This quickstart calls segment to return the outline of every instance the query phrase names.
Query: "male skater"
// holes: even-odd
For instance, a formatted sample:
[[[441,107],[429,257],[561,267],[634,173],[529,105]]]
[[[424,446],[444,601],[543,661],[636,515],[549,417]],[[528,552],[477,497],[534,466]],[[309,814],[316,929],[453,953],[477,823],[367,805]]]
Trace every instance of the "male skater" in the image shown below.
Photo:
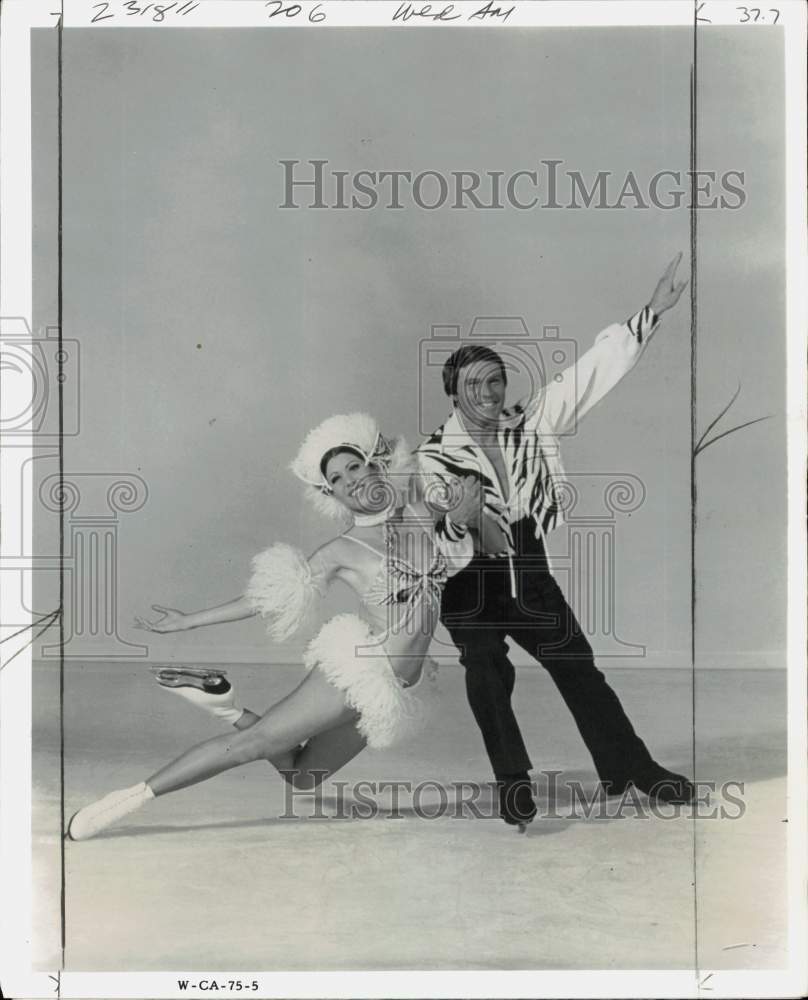
[[[428,498],[438,510],[437,533],[445,552],[461,570],[446,583],[440,615],[461,655],[470,707],[480,728],[499,788],[501,814],[507,823],[522,825],[536,814],[528,774],[531,764],[510,702],[516,675],[507,655],[506,635],[536,658],[549,673],[576,721],[607,795],[623,794],[631,783],[646,794],[670,803],[688,803],[695,793],[691,781],[660,766],[634,731],[617,696],[594,663],[592,649],[551,573],[545,556],[544,537],[561,520],[556,487],[563,478],[555,436],[575,425],[638,362],[663,313],[674,306],[687,282],[674,282],[681,252],[666,269],[648,305],[625,323],[609,326],[597,336],[594,346],[556,382],[541,389],[526,405],[504,410],[507,377],[502,357],[483,345],[464,345],[447,360],[442,373],[445,392],[454,402],[451,417],[418,448]]]

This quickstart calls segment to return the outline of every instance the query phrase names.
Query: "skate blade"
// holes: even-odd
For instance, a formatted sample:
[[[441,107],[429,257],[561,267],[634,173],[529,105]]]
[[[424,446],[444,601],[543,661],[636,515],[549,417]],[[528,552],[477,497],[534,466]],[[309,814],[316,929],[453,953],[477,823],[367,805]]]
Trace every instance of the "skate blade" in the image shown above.
[[[219,668],[203,668],[182,666],[166,665],[154,665],[149,667],[150,672],[157,676],[165,675],[175,677],[188,676],[203,679],[209,679],[227,676],[227,671]]]

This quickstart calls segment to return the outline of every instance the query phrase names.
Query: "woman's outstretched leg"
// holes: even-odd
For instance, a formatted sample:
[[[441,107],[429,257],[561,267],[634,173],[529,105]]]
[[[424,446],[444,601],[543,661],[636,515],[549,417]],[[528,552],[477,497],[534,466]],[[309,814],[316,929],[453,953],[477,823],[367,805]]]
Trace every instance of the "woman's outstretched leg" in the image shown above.
[[[355,718],[355,712],[346,706],[343,694],[318,671],[314,669],[295,690],[267,711],[258,722],[248,728],[220,736],[196,746],[146,780],[156,797],[199,782],[237,766],[281,754],[298,745],[305,739]]]
[[[297,746],[305,739],[355,719],[357,714],[346,706],[342,693],[315,668],[293,692],[266,712],[260,720],[246,729],[225,734],[197,745],[139,785],[113,793],[73,815],[68,827],[68,836],[75,840],[87,839],[136,809],[154,796],[162,795],[202,781],[237,766],[256,760],[277,756]]]
[[[309,739],[303,744],[266,758],[287,782],[300,789],[313,789],[351,760],[366,746],[366,741],[350,721]],[[190,673],[185,668],[173,668],[158,672],[157,679],[161,686],[181,695],[191,703],[221,721],[226,722],[241,731],[249,729],[261,720],[261,716],[249,709],[239,707],[235,691],[223,676],[213,680]]]
[[[234,688],[219,668],[191,667],[184,665],[179,667],[168,666],[154,669],[155,678],[162,689],[172,692],[218,721],[242,731],[260,721],[261,716],[248,709],[239,706]],[[296,748],[272,758],[269,762],[281,773],[293,766]]]
[[[365,739],[357,729],[354,721],[349,721],[310,738],[304,743],[279,753],[274,753],[266,758],[286,781],[298,789],[307,790],[313,789],[355,757],[367,745]],[[235,729],[242,731],[250,728],[262,720],[260,716],[245,707],[233,725]]]
[[[248,708],[240,708],[234,688],[223,673],[214,668],[198,668],[184,666],[159,668],[154,671],[158,684],[219,721],[241,730],[248,729],[260,721],[261,716]],[[327,776],[337,770],[363,748],[365,742],[352,723],[348,722],[293,748],[267,758],[285,780],[298,788],[314,788]]]
[[[304,746],[297,749],[291,756],[291,762],[279,770],[284,779],[298,789],[307,790],[313,789],[355,757],[366,745],[366,740],[357,729],[354,721],[349,721],[311,738]]]

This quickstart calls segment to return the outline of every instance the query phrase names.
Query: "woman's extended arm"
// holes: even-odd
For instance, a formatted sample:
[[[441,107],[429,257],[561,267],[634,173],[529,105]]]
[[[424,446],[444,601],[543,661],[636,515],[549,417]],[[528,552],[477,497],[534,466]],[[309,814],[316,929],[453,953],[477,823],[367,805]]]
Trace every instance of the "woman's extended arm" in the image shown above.
[[[268,619],[268,632],[276,639],[288,639],[304,622],[317,596],[321,596],[324,589],[336,570],[336,565],[330,555],[329,545],[323,546],[307,560],[298,550],[283,544],[275,544],[256,556],[252,562],[252,573],[243,595],[221,605],[189,613],[158,605],[152,605],[152,609],[161,616],[154,621],[139,617],[135,617],[135,627],[158,633],[171,633],[211,625],[242,620],[259,614]]]
[[[152,609],[162,616],[154,622],[140,617],[135,617],[135,627],[159,633],[168,633],[192,629],[204,626],[242,620],[258,614],[245,597],[241,596],[218,606],[189,613],[158,605],[152,605]]]

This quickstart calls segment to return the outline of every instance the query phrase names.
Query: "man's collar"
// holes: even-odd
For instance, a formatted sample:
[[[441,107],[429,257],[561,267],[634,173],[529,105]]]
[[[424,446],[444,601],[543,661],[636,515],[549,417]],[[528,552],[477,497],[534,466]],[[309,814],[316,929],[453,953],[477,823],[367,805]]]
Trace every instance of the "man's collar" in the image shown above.
[[[447,447],[451,449],[468,447],[479,448],[478,444],[470,434],[467,429],[458,410],[454,408],[443,426],[440,448],[442,452]],[[508,428],[512,428],[524,419],[524,412],[519,405],[512,408],[503,410],[497,428],[497,434]]]
[[[457,409],[453,409],[443,426],[443,432],[441,438],[441,451],[469,446],[475,447],[475,443],[467,431],[462,421],[460,414]]]

